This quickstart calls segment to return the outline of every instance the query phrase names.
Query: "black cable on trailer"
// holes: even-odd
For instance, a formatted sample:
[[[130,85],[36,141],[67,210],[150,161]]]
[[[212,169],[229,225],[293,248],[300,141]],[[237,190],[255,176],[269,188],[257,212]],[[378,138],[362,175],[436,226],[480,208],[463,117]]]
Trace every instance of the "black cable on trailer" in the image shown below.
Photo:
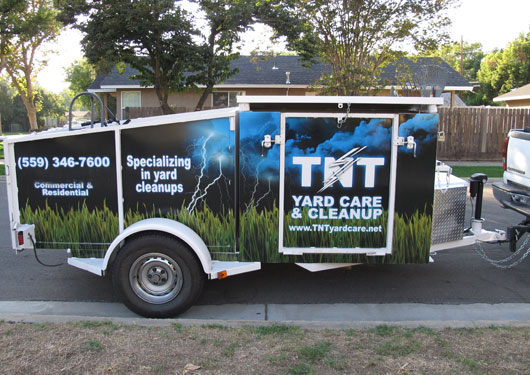
[[[47,267],[57,267],[62,265],[65,263],[53,264],[46,264],[41,261],[38,257],[36,249],[36,244],[32,236],[29,233],[29,238],[32,243],[33,247],[34,254],[37,261],[40,264]]]
[[[471,222],[474,216],[474,201],[472,197],[470,196],[469,198],[471,206],[471,217],[470,222]],[[469,233],[471,230],[471,223],[470,226],[464,229],[464,233]]]

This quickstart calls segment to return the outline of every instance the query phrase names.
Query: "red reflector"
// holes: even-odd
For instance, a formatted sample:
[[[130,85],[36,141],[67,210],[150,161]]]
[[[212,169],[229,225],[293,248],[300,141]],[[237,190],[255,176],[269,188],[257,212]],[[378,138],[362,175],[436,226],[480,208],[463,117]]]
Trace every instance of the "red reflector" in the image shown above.
[[[23,231],[19,231],[18,234],[18,244],[20,245],[24,245],[24,233]]]
[[[222,271],[218,272],[218,279],[223,279],[227,277],[228,275],[227,276],[227,271],[225,270],[226,271]]]
[[[509,139],[507,136],[504,141],[503,150],[503,155],[502,153],[503,161],[503,168],[505,172],[507,168],[507,150]]]

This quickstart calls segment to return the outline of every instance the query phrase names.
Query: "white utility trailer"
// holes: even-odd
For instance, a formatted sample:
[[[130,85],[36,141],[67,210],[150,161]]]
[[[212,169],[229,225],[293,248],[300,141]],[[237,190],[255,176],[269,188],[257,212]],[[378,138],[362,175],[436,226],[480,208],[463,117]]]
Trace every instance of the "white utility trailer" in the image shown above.
[[[13,249],[66,249],[71,253],[67,263],[98,275],[111,273],[115,287],[130,309],[147,317],[170,317],[192,306],[205,281],[260,269],[262,263],[292,262],[313,271],[366,263],[429,263],[431,252],[481,241],[503,241],[505,233],[483,231],[479,212],[470,230],[465,234],[464,217],[467,183],[451,175],[448,167],[436,163],[438,127],[437,105],[443,104],[440,98],[405,97],[347,97],[245,96],[237,98],[240,107],[138,119],[108,124],[102,119],[99,123],[10,137],[4,141]],[[476,176],[475,186],[481,187],[485,177]]]

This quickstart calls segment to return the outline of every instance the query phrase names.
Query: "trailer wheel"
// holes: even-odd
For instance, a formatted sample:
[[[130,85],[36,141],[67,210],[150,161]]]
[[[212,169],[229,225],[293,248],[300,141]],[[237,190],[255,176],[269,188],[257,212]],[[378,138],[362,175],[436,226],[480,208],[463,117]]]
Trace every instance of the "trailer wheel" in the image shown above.
[[[142,316],[154,318],[163,318],[172,317],[188,309],[200,294],[204,283],[204,276],[200,265],[188,248],[177,240],[161,235],[147,235],[138,238],[126,244],[118,254],[115,260],[112,277],[114,287],[128,308]]]

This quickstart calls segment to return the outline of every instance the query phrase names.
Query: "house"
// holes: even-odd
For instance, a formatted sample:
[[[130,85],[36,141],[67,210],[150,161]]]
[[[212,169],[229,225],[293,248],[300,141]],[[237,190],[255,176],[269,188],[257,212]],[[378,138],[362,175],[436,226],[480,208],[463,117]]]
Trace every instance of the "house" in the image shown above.
[[[493,99],[494,102],[505,102],[507,107],[530,107],[530,84],[526,85],[499,96]]]
[[[310,68],[304,67],[298,56],[278,56],[265,59],[251,56],[242,56],[232,62],[232,67],[238,69],[238,73],[214,87],[214,92],[209,96],[203,109],[209,109],[236,106],[236,95],[317,95],[319,91],[318,81],[322,75],[331,73],[331,67],[321,63],[315,64]],[[445,87],[444,91],[454,93],[458,91],[472,91],[472,86],[446,63],[438,59],[430,58],[421,58],[413,60],[403,59],[385,67],[382,73],[382,79],[385,88],[377,95],[399,94],[404,95],[419,95],[418,88]],[[153,87],[144,87],[131,77],[138,73],[135,70],[127,66],[121,75],[116,68],[106,75],[99,75],[87,91],[102,95],[105,104],[114,101],[118,119],[130,118],[161,114],[156,94]],[[177,112],[185,112],[194,110],[202,91],[200,88],[170,94],[169,103]]]

